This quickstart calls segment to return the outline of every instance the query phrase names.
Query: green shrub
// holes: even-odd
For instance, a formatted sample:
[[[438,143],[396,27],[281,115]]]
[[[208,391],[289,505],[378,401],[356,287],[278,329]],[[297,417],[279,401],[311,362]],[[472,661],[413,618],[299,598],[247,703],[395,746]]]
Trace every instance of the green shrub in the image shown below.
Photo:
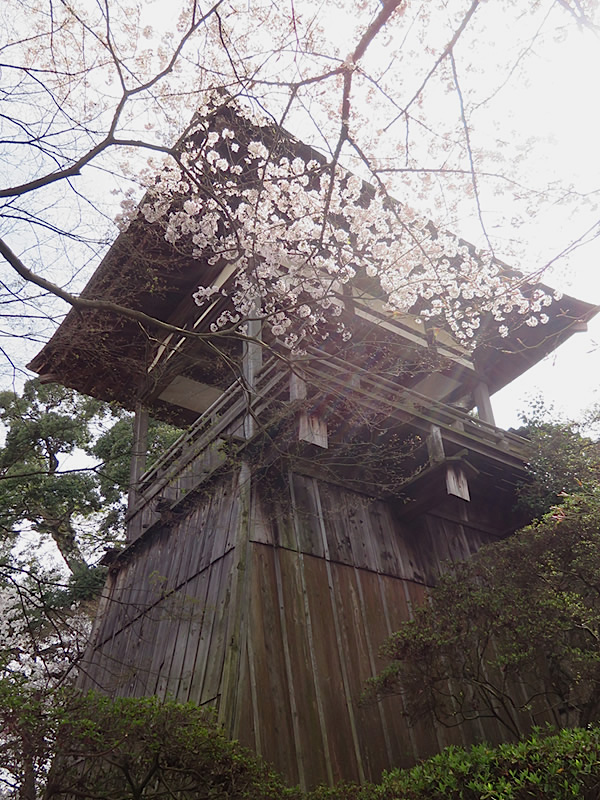
[[[309,793],[286,787],[281,777],[238,743],[228,740],[209,713],[192,705],[159,702],[156,698],[123,698],[114,700],[95,694],[81,696],[57,692],[43,699],[37,692],[29,693],[20,683],[0,682],[0,796],[8,800],[64,800],[71,797],[86,800],[306,800],[568,800],[597,800],[600,796],[600,726],[554,732],[537,730],[525,740],[493,748],[484,744],[467,749],[452,747],[410,769],[389,771],[378,784],[320,787]]]
[[[292,796],[296,792],[286,789],[281,778],[239,744],[229,740],[207,712],[191,704],[163,703],[154,698],[118,698],[114,700],[90,693],[69,709],[69,716],[61,727],[56,745],[56,762],[47,785],[45,799],[57,798],[72,794],[79,798],[131,799],[168,797],[174,800],[241,800],[245,798],[262,798],[272,800]]]
[[[600,797],[600,726],[590,729],[563,730],[555,734],[537,731],[527,738],[515,743],[492,748],[484,744],[467,749],[451,747],[411,769],[392,771],[384,775],[381,783],[358,788],[341,786],[331,790],[320,789],[308,796],[310,800],[565,800],[569,799],[594,800]]]
[[[254,755],[234,741],[230,741],[216,724],[211,713],[190,704],[162,703],[155,698],[110,698],[92,693],[83,696],[67,692],[55,691],[45,696],[38,690],[29,691],[22,681],[0,681],[0,796],[5,800],[62,800],[76,798],[80,800],[243,800],[301,800],[299,791],[285,787],[283,779]]]
[[[429,602],[415,609],[413,620],[404,622],[379,650],[390,662],[368,686],[371,698],[400,692],[411,722],[432,715],[443,725],[456,725],[470,719],[495,719],[504,729],[506,738],[516,740],[549,721],[557,728],[589,725],[600,719],[600,515],[600,489],[592,493],[568,498],[558,510],[502,541],[484,546],[470,560],[455,564],[429,592]]]

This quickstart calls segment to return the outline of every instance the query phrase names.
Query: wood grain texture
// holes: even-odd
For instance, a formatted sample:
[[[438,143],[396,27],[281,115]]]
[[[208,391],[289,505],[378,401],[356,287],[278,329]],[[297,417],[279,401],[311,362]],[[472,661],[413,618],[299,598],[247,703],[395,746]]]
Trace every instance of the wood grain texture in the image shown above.
[[[274,486],[246,466],[217,477],[176,513],[168,513],[134,546],[113,574],[80,683],[118,694],[149,694],[216,706],[228,733],[263,755],[292,782],[307,788],[336,780],[377,780],[385,767],[407,766],[449,744],[498,737],[497,726],[474,726],[448,731],[425,719],[409,728],[399,696],[374,705],[361,706],[360,697],[365,681],[384,666],[377,652],[384,639],[420,604],[446,562],[467,558],[495,535],[489,510],[455,497],[407,522],[396,505],[293,470]]]

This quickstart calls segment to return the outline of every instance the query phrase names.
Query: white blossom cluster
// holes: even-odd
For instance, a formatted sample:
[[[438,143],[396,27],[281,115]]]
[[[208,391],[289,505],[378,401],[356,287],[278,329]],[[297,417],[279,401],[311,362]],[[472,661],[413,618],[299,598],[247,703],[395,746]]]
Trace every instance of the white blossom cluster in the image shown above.
[[[198,306],[214,300],[215,293],[226,294],[231,301],[213,325],[214,330],[234,325],[243,330],[244,321],[257,316],[292,349],[310,338],[325,338],[335,331],[345,339],[350,336],[341,319],[349,284],[357,280],[383,298],[390,312],[417,311],[421,317],[448,327],[462,344],[473,340],[484,316],[493,318],[501,335],[508,334],[507,317],[516,313],[529,325],[544,324],[549,318],[543,311],[553,298],[514,279],[488,252],[477,252],[449,233],[437,230],[429,220],[377,191],[338,166],[332,168],[314,157],[304,158],[294,153],[305,152],[290,138],[284,147],[268,144],[277,139],[260,133],[257,120],[244,121],[239,109],[227,117],[238,121],[238,130],[218,122],[208,105],[201,111],[176,164],[167,165],[150,183],[141,211],[147,222],[164,225],[165,239],[176,247],[190,248],[194,258],[213,266],[235,262],[235,272],[226,286],[201,285],[194,297]]]
[[[17,584],[9,583],[4,585],[0,591],[0,677],[17,674],[25,678],[29,686],[46,689],[63,682],[79,659],[88,640],[91,626],[89,616],[75,607],[62,617],[42,620],[37,618],[34,606],[28,602],[27,593]]]

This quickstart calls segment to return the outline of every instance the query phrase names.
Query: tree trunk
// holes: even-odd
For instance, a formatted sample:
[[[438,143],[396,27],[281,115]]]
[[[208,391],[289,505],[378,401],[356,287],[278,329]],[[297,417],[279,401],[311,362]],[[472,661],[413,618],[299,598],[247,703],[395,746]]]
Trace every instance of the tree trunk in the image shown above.
[[[70,522],[58,518],[45,517],[43,521],[35,526],[40,533],[49,534],[55,542],[64,560],[72,573],[87,569],[88,565],[83,556],[76,541],[76,535]]]

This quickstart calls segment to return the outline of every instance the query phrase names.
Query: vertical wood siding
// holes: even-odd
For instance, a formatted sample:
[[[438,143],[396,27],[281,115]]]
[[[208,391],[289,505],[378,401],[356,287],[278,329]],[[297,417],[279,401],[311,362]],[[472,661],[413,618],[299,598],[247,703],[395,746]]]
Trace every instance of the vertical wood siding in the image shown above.
[[[242,470],[216,480],[183,515],[171,517],[138,541],[107,585],[107,595],[82,675],[82,685],[122,695],[151,695],[216,706],[230,734],[263,755],[292,782],[307,787],[336,780],[376,780],[385,768],[408,765],[450,743],[461,744],[483,735],[494,741],[500,735],[493,725],[443,731],[427,719],[409,729],[404,719],[400,697],[365,706],[359,703],[364,682],[382,667],[377,648],[424,598],[426,586],[435,581],[445,559],[465,559],[494,535],[484,510],[454,498],[446,510],[424,514],[404,525],[398,507],[311,477],[290,473],[277,490]]]

